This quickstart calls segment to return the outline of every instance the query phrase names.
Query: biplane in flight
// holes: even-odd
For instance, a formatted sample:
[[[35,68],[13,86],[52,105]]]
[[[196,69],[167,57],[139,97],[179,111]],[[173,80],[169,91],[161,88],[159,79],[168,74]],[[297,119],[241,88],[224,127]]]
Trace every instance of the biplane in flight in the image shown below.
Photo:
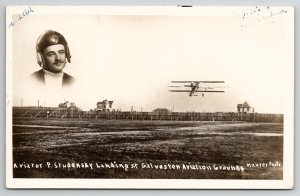
[[[216,86],[202,86],[199,84],[211,84],[226,83],[223,81],[171,81],[171,83],[181,84],[182,85],[178,85],[174,86],[175,85],[169,86],[169,87],[173,88],[168,91],[172,92],[188,92],[189,94],[189,96],[198,96],[197,93],[198,92],[202,93],[202,96],[204,96],[204,93],[223,93],[226,91],[222,90],[215,90],[218,88],[224,88],[226,87]]]

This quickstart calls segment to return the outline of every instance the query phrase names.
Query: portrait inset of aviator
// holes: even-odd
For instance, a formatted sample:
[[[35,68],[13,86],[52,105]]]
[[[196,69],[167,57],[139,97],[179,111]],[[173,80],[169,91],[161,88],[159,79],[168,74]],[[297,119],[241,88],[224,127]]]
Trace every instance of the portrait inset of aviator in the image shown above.
[[[69,86],[73,84],[75,80],[72,76],[68,74],[63,72],[64,67],[65,68],[66,64],[71,62],[71,56],[67,41],[63,35],[56,31],[49,30],[44,33],[38,38],[36,46],[37,58],[37,63],[43,68],[35,72],[30,75],[30,79],[35,82],[48,87],[52,87]]]

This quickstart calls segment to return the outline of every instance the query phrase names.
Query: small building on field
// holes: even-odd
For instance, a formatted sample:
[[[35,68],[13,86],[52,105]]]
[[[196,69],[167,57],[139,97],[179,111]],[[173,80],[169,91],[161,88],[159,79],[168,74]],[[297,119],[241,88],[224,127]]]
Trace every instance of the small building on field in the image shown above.
[[[112,108],[113,101],[108,101],[106,98],[105,100],[98,102],[97,101],[97,106],[96,111],[105,111],[107,112],[115,110]]]
[[[237,105],[237,109],[238,113],[247,113],[254,112],[254,108],[250,106],[247,102],[248,101],[244,102],[243,104],[239,104]]]

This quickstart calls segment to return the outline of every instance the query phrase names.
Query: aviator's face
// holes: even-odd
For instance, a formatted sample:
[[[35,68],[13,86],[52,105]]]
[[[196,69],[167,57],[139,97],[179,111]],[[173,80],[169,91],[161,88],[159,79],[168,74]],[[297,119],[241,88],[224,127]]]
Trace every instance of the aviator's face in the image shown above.
[[[65,49],[64,45],[60,44],[56,44],[58,45],[52,45],[45,48],[43,52],[44,62],[44,66],[43,68],[48,71],[55,73],[59,73],[60,72],[64,69],[66,62],[66,58]]]

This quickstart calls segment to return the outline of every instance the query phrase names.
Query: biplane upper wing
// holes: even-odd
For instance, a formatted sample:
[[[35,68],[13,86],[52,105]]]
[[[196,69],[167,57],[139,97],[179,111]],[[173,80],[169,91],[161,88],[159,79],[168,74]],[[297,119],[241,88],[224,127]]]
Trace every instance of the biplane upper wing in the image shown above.
[[[168,90],[171,92],[191,92],[191,90]]]
[[[215,92],[218,93],[216,92],[222,93],[226,91],[214,91],[200,90],[196,90],[192,92],[212,92],[210,93]],[[191,92],[191,90],[168,90],[171,92]]]
[[[225,83],[225,81],[171,81],[171,83]]]

